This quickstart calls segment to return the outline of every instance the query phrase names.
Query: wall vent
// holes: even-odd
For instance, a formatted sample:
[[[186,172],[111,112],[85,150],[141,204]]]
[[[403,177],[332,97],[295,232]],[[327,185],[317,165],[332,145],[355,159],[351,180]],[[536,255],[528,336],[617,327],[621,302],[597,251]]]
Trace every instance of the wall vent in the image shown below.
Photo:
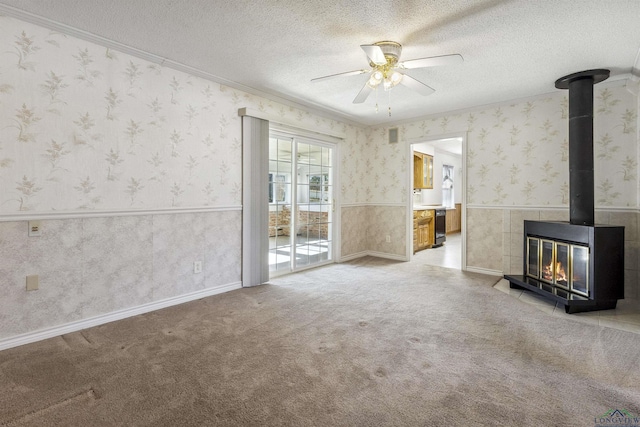
[[[388,131],[388,140],[389,144],[393,144],[398,143],[398,128],[396,127],[394,128],[389,128]]]

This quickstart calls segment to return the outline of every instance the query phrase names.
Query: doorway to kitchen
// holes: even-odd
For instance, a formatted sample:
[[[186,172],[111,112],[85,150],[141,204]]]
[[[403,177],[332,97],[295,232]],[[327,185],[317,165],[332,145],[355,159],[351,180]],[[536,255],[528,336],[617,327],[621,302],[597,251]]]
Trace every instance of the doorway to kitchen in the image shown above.
[[[464,254],[465,241],[464,236],[464,176],[465,160],[463,154],[465,148],[466,134],[455,134],[410,141],[410,149],[413,166],[410,170],[412,186],[408,211],[408,253],[412,262],[417,262],[427,265],[458,269],[465,269],[466,260]]]
[[[271,277],[328,263],[333,261],[333,234],[334,224],[333,205],[335,150],[333,144],[313,140],[308,138],[281,134],[271,131],[269,141],[269,228],[269,273]]]

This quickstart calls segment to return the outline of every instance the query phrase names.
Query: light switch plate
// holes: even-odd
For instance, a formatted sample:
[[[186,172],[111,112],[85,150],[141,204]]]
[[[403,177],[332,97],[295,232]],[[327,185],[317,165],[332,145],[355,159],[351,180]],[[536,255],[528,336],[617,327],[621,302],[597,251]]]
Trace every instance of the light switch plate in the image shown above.
[[[28,275],[26,278],[26,290],[29,291],[38,290],[39,288],[39,276],[37,275]]]
[[[41,221],[37,220],[30,220],[32,221],[28,221],[29,231],[28,233],[29,237],[37,237],[41,236]]]

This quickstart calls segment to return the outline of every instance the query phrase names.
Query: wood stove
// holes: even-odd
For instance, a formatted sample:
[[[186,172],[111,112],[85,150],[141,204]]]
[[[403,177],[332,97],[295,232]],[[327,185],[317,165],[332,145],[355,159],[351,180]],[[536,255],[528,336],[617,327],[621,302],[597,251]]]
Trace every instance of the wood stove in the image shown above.
[[[624,299],[624,227],[603,225],[584,226],[561,222],[524,221],[524,256],[523,275],[505,275],[511,287],[530,290],[563,304],[567,313],[573,313],[616,308],[618,299]]]
[[[609,70],[597,69],[572,74],[556,80],[556,88],[569,89],[569,156],[570,178],[570,219],[568,223],[558,222],[524,221],[523,275],[504,275],[511,287],[531,290],[550,299],[564,304],[566,313],[572,313],[616,308],[618,299],[624,299],[624,226],[594,225],[593,120],[593,85],[608,78]]]

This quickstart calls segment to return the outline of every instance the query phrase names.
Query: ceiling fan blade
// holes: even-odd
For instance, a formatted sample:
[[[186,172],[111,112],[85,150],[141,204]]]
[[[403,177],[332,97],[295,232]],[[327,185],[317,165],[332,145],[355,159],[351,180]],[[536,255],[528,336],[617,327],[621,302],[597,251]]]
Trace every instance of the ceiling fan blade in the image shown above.
[[[405,74],[404,74],[402,78],[401,83],[402,84],[424,96],[432,94],[435,90],[429,86]]]
[[[422,58],[410,60],[398,63],[398,67],[404,69],[411,69],[436,66],[447,65],[463,62],[464,60],[462,56],[458,54],[452,54],[450,55],[436,56],[432,57]]]
[[[373,90],[373,89],[367,82],[360,91],[356,97],[353,101],[354,104],[357,104],[362,103],[367,99],[369,95]]]
[[[317,78],[311,79],[311,82],[316,82],[325,80],[337,77],[345,76],[358,75],[366,73],[367,73],[371,70],[367,70],[361,69],[363,70],[357,70],[346,72],[329,75]]]
[[[361,47],[367,56],[370,60],[372,62],[378,65],[384,65],[388,62],[380,46],[374,45],[361,45]]]

